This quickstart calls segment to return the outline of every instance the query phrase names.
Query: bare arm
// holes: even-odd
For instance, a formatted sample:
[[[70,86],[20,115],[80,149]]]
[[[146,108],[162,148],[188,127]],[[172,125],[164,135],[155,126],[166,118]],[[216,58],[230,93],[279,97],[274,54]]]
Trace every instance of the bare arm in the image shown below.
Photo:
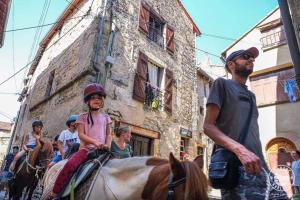
[[[26,134],[22,143],[22,147],[26,152],[28,150],[26,144],[27,144],[29,140],[29,136],[30,135]]]
[[[244,166],[246,171],[251,174],[257,175],[262,169],[261,163],[259,157],[254,154],[253,152],[249,151],[246,147],[234,140],[227,136],[220,130],[216,127],[216,120],[218,116],[220,111],[218,106],[214,104],[209,104],[207,107],[207,111],[204,123],[204,130],[205,134],[209,137],[217,144],[222,146],[236,155]]]
[[[106,132],[106,141],[105,145],[110,149],[111,148],[112,136],[111,132],[112,128],[111,129],[111,124],[112,123],[108,124]]]
[[[58,149],[62,157],[63,159],[64,157],[63,146],[63,142],[62,141],[58,141],[57,144]]]

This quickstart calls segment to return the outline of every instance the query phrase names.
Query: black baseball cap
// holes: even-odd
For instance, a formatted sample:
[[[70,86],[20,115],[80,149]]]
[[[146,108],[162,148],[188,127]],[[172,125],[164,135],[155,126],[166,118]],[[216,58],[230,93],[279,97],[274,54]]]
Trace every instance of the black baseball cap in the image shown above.
[[[259,52],[257,48],[255,47],[251,47],[251,48],[244,50],[239,50],[232,52],[228,57],[227,55],[226,62],[226,66],[227,64],[227,63],[233,60],[237,57],[243,54],[247,54],[251,56],[253,56],[253,58],[257,58],[259,54]]]

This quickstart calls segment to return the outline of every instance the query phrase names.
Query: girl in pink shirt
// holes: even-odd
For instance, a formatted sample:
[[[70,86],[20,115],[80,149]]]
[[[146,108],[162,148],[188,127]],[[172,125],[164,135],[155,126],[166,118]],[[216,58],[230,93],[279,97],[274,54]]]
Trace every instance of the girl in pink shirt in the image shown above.
[[[51,198],[55,198],[62,190],[67,181],[69,181],[74,171],[83,163],[87,160],[87,155],[89,150],[98,148],[99,149],[110,149],[112,139],[111,134],[111,120],[109,116],[98,111],[104,106],[104,98],[107,97],[103,87],[99,84],[94,83],[87,86],[84,91],[84,100],[89,108],[89,112],[80,114],[76,122],[79,136],[80,140],[80,150],[72,155],[59,174],[56,180],[52,193]]]

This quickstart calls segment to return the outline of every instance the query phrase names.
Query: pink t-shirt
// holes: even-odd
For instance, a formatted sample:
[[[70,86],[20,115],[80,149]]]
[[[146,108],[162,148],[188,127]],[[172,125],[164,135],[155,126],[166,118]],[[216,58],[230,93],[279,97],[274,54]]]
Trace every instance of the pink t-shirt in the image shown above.
[[[79,124],[83,124],[84,126],[84,131],[86,135],[98,141],[103,144],[105,144],[106,138],[106,130],[109,124],[112,122],[109,116],[108,115],[96,112],[92,112],[92,116],[94,124],[92,125],[91,119],[89,117],[89,121],[90,123],[88,125],[88,113],[83,113],[79,115],[77,120],[76,123]],[[95,145],[91,144],[85,144],[81,139],[81,146],[89,148],[96,148]]]

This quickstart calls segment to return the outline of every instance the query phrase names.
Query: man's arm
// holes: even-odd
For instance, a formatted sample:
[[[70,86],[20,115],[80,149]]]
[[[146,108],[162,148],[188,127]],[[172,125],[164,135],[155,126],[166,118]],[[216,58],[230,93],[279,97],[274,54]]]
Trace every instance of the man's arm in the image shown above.
[[[218,116],[220,111],[218,106],[214,104],[208,104],[207,109],[206,116],[204,122],[204,133],[209,137],[217,144],[222,146],[228,150],[234,153],[239,159],[245,168],[246,172],[250,173],[251,174],[256,175],[260,173],[262,169],[260,158],[250,151],[244,146],[236,141],[227,136],[220,130],[216,127],[216,120]]]

